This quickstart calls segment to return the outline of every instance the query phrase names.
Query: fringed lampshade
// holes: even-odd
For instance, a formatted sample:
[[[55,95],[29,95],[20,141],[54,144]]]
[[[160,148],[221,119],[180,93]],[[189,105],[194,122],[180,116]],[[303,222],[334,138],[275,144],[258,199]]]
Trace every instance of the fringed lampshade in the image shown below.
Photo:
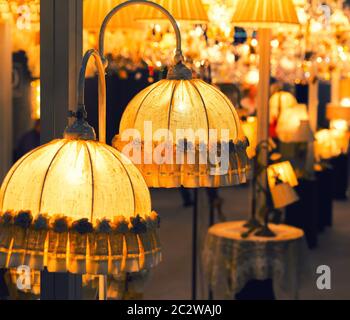
[[[237,25],[245,27],[264,28],[271,28],[272,26],[281,24],[286,25],[295,25],[299,24],[298,17],[292,0],[238,0],[237,3],[235,12],[232,21]]]
[[[126,1],[124,0],[84,0],[83,5],[83,21],[84,29],[91,31],[99,31],[102,23],[106,15],[116,6]],[[138,27],[135,18],[139,8],[138,6],[131,7],[133,8],[127,7],[120,11],[117,15],[112,18],[109,24],[110,30],[114,30],[122,28],[125,29],[133,29]]]
[[[208,18],[207,13],[203,4],[201,0],[154,0],[154,2],[159,4],[169,11],[174,17],[177,21],[184,22],[190,22],[195,24],[206,23],[208,22]],[[137,15],[137,20],[148,21],[161,21],[167,19],[160,11],[153,8],[144,6],[139,11]]]
[[[268,180],[270,188],[274,187],[277,183],[278,179],[284,183],[288,183],[291,187],[294,187],[298,185],[298,181],[294,170],[290,162],[289,161],[286,161],[274,164],[273,164],[268,167]]]
[[[243,132],[238,115],[234,107],[226,96],[216,88],[199,79],[192,79],[191,72],[181,62],[168,72],[168,79],[160,81],[143,90],[128,105],[123,115],[120,126],[120,135],[115,137],[113,145],[128,156],[134,158],[129,149],[124,147],[130,144],[130,140],[123,141],[122,136],[130,130],[136,130],[140,135],[133,151],[139,150],[142,155],[142,160],[132,160],[142,172],[149,187],[159,187],[172,188],[182,186],[190,188],[203,187],[215,187],[239,184],[246,182],[249,166],[246,150],[248,146],[248,141]],[[211,158],[219,148],[218,154],[227,154],[227,158],[223,161],[227,167],[224,171],[221,163],[210,161],[201,161],[204,157]],[[161,163],[153,155],[153,150],[161,150],[162,155],[166,153],[167,163]],[[178,131],[188,130],[196,133],[195,137],[179,137]],[[167,136],[159,137],[160,130],[165,130]],[[178,153],[184,154],[183,161],[179,162]],[[216,137],[210,135],[213,130],[218,133]],[[153,126],[149,129],[144,128],[147,123]],[[228,134],[225,136],[221,135],[224,130]],[[202,136],[196,136],[199,132]]]
[[[78,138],[68,132],[65,139],[55,140],[28,153],[19,160],[8,173],[0,189],[0,267],[8,268],[26,265],[35,270],[41,270],[46,266],[50,272],[69,272],[83,274],[117,274],[121,272],[136,272],[156,265],[160,259],[160,247],[158,235],[158,215],[151,211],[150,195],[146,184],[141,174],[129,160],[113,148],[94,140],[90,137]]]
[[[105,68],[99,52],[93,48],[84,53],[79,74],[76,111],[70,111],[70,116],[76,119],[64,130],[64,139],[54,140],[27,153],[10,169],[0,189],[0,268],[17,268],[24,265],[35,271],[46,269],[50,272],[99,275],[99,299],[106,299],[106,275],[118,275],[130,272],[140,272],[155,266],[161,261],[159,234],[159,217],[151,208],[150,194],[142,175],[129,159],[105,143],[106,119],[106,99]],[[84,97],[87,65],[90,58],[94,58],[98,74],[98,113],[100,142],[96,141],[95,131],[87,122]]]
[[[279,115],[283,112],[284,109],[293,107],[297,104],[297,100],[296,99],[291,93],[284,91],[280,91],[275,93],[271,96],[269,103],[270,109],[270,123],[278,119]]]

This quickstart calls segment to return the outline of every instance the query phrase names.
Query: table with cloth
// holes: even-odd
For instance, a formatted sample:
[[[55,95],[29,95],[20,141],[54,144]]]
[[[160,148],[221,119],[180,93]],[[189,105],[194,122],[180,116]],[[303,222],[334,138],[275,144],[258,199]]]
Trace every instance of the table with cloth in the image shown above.
[[[277,299],[298,299],[298,288],[304,268],[303,264],[305,256],[306,245],[303,231],[297,228],[285,225],[270,225],[271,230],[277,235],[273,238],[267,238],[250,235],[246,238],[242,238],[242,234],[248,230],[244,227],[245,222],[239,221],[216,224],[209,229],[206,239],[203,252],[203,266],[210,292],[215,299],[235,299],[250,281],[270,281],[273,286],[273,292]]]

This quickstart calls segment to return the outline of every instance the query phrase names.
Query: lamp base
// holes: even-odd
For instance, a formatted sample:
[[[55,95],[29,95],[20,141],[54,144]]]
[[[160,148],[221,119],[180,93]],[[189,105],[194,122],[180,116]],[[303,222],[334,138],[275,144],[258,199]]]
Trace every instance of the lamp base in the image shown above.
[[[262,226],[260,222],[255,218],[252,218],[246,222],[243,226],[244,227],[250,229],[255,228],[253,229],[261,228]]]
[[[269,228],[266,224],[265,226],[264,226],[255,233],[255,236],[271,238],[274,237],[276,237],[276,234],[270,229]]]

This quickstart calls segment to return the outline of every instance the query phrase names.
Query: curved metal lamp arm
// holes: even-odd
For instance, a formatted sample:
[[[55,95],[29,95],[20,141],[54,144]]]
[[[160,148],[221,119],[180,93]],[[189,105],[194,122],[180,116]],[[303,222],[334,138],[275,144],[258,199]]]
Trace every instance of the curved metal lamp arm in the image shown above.
[[[84,96],[85,90],[85,82],[87,65],[91,57],[94,58],[98,73],[98,105],[99,137],[99,141],[105,143],[106,141],[106,90],[105,69],[100,55],[98,51],[94,49],[91,49],[86,52],[83,58],[81,67],[79,75],[78,88],[78,109],[82,108],[85,110]]]
[[[180,30],[174,17],[170,13],[170,12],[160,5],[156,3],[150,1],[144,0],[129,0],[117,6],[110,11],[105,18],[100,29],[99,38],[99,51],[101,55],[102,60],[106,65],[107,60],[104,55],[104,43],[106,27],[113,16],[120,10],[126,7],[133,5],[147,5],[152,7],[160,11],[168,18],[172,25],[174,29],[176,36],[176,47],[175,62],[176,64],[183,61],[183,57],[181,45],[181,35]]]

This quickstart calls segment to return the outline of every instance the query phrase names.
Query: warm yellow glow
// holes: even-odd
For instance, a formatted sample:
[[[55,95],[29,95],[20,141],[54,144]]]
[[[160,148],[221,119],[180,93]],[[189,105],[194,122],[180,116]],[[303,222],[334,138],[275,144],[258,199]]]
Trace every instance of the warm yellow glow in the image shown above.
[[[83,3],[84,8],[83,15],[83,19],[84,29],[91,31],[99,31],[102,23],[105,17],[112,8],[126,1],[124,0],[84,0]],[[122,28],[130,28],[134,29],[139,27],[135,18],[140,6],[133,6],[124,8],[117,13],[110,21],[108,25],[108,30],[114,30]]]
[[[322,31],[323,27],[322,23],[319,23],[321,22],[315,20],[311,20],[310,23],[310,32],[313,33],[318,33]]]
[[[185,139],[190,140],[196,154],[194,163],[178,163],[175,158],[177,153],[170,154],[173,163],[159,164],[153,160],[149,163],[138,162],[134,161],[136,165],[142,172],[149,187],[155,187],[172,188],[182,186],[189,188],[206,187],[215,187],[233,185],[246,182],[249,169],[246,151],[248,145],[241,126],[239,117],[234,107],[228,98],[217,88],[198,79],[192,80],[162,80],[141,91],[129,104],[124,113],[120,124],[119,135],[114,138],[113,146],[122,151],[127,143],[120,138],[129,129],[136,130],[140,134],[141,146],[144,156],[148,158],[154,156],[145,147],[150,141],[157,146],[160,140],[156,133],[165,132],[164,140],[173,145],[173,151],[177,151],[177,146],[180,140]],[[218,142],[227,145],[230,151],[227,158],[228,167],[218,174],[219,167],[208,162],[199,163],[199,148],[204,145],[204,151],[207,155],[211,147]],[[226,144],[231,141],[237,148],[230,147]],[[179,131],[186,132],[185,136],[178,136]],[[188,132],[192,132],[193,136],[188,136]]]
[[[38,79],[31,82],[31,115],[32,119],[40,119],[40,79]]]
[[[330,19],[331,24],[338,28],[349,28],[349,20],[342,9],[336,9],[331,16]]]
[[[296,202],[300,199],[299,198],[297,194],[293,188],[287,183],[281,183],[277,185],[276,185],[270,189],[274,206],[275,208],[280,209],[286,207],[291,204]]]
[[[299,24],[298,17],[292,0],[237,0],[237,6],[232,20],[235,25],[258,28],[270,28],[279,24]]]
[[[315,141],[314,145],[315,151],[315,156],[317,160],[324,159],[329,159],[333,157],[339,156],[341,153],[346,154],[348,150],[349,146],[349,137],[347,132],[339,130],[334,130],[324,129],[317,132],[315,136]]]
[[[290,142],[298,142],[307,141],[312,138],[311,135],[312,135],[310,127],[308,121],[308,116],[307,109],[306,105],[302,104],[298,104],[293,107],[284,109],[280,115],[278,119],[276,130],[278,136],[280,140],[287,143]]]
[[[35,217],[40,213],[45,213],[51,216],[58,214],[63,214],[75,220],[88,217],[93,223],[98,219],[107,218],[112,219],[120,214],[127,218],[138,214],[142,216],[149,215],[151,211],[150,195],[145,182],[140,173],[129,160],[113,148],[98,142],[78,140],[56,140],[35,150],[26,155],[15,164],[6,177],[2,185],[0,195],[0,212],[10,211],[30,210]]]
[[[208,18],[207,13],[205,9],[201,0],[152,0],[159,4],[169,11],[174,17],[178,21],[183,21],[195,23],[204,23],[208,22]],[[137,15],[137,20],[152,21],[165,20],[166,18],[160,11],[153,8],[149,6],[142,6],[139,11]]]
[[[142,140],[144,139],[144,123],[151,121],[153,133],[159,129],[169,129],[175,138],[177,129],[192,129],[196,131],[203,128],[206,133],[210,129],[217,129],[219,134],[221,129],[228,129],[229,133],[230,139],[234,141],[242,137],[243,133],[241,127],[238,115],[233,105],[225,95],[213,86],[210,85],[199,79],[192,80],[162,80],[148,87],[141,92],[130,102],[125,111],[122,118],[119,132],[132,128],[139,130]]]
[[[278,118],[279,116],[285,109],[295,107],[293,106],[297,105],[297,101],[295,97],[290,93],[285,91],[281,91],[274,93],[271,97],[269,101],[270,111],[270,123]]]
[[[298,181],[294,170],[290,162],[288,161],[287,161],[279,163],[273,164],[268,167],[268,180],[270,188],[274,187],[276,184],[276,178],[277,178],[282,181],[282,182],[287,183],[292,187],[294,187],[298,185]]]
[[[11,19],[12,15],[10,9],[8,1],[4,0],[0,0],[0,21],[3,20],[7,20]]]
[[[333,129],[343,131],[345,132],[348,131],[348,122],[345,120],[331,120],[330,123],[330,129]]]
[[[350,107],[350,98],[343,98],[340,103],[341,106],[344,107]]]
[[[349,98],[345,98],[341,100],[340,105],[335,105],[331,103],[328,104],[326,110],[326,116],[328,120],[343,120],[350,121],[350,100]]]
[[[253,158],[256,154],[257,138],[257,118],[255,117],[248,117],[247,120],[242,122],[242,126],[243,130],[249,141],[249,146],[247,149],[247,153],[249,158]]]
[[[344,78],[340,80],[339,87],[339,94],[340,100],[344,99],[345,98],[349,98],[350,96],[350,78]]]
[[[254,68],[254,69],[249,70],[244,79],[244,82],[247,84],[251,85],[255,85],[259,83],[259,70]]]

